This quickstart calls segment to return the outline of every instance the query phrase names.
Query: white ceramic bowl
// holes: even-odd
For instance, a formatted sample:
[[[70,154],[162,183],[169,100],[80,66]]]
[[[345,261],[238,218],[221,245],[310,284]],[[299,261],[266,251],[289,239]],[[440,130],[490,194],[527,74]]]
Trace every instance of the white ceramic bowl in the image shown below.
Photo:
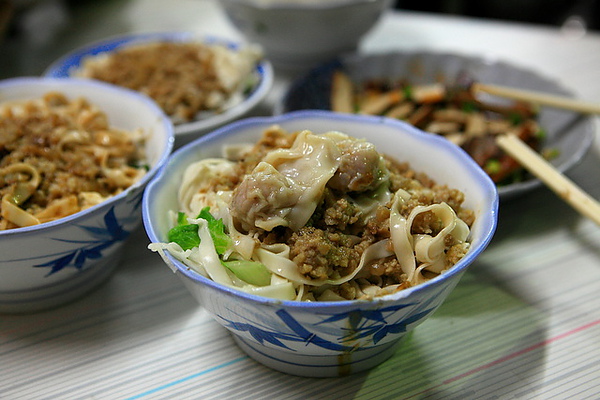
[[[395,79],[407,78],[413,83],[430,83],[441,79],[451,85],[459,74],[466,72],[474,79],[479,82],[531,90],[569,97],[573,97],[573,93],[556,81],[535,71],[502,61],[442,52],[417,51],[413,52],[389,52],[363,55],[357,54],[347,55],[314,68],[292,83],[282,99],[275,105],[275,114],[306,109],[330,109],[331,76],[334,70],[340,68],[347,72],[356,83],[374,78]],[[560,172],[566,172],[578,163],[590,148],[595,136],[593,117],[580,115],[572,112],[544,107],[539,114],[539,124],[547,131],[547,136],[543,144],[544,148],[557,150],[559,155],[549,161]],[[531,177],[523,181],[500,186],[498,189],[501,200],[507,200],[522,195],[543,185],[538,179]],[[488,97],[490,101],[506,102],[506,99]]]
[[[498,196],[493,183],[462,150],[439,137],[423,133],[404,123],[388,119],[314,111],[308,111],[267,118],[251,118],[233,123],[201,138],[175,152],[166,166],[146,190],[143,201],[143,220],[151,242],[164,242],[169,229],[168,210],[177,211],[177,192],[185,168],[196,160],[218,156],[224,143],[255,142],[267,127],[276,124],[289,131],[309,129],[316,133],[338,130],[355,137],[364,138],[373,143],[382,151],[400,160],[408,161],[414,169],[426,172],[433,178],[463,191],[466,197],[465,206],[474,210],[477,216],[472,231],[470,252],[449,271],[421,285],[370,301],[304,302],[275,300],[248,294],[216,283],[193,271],[169,256],[177,268],[177,274],[191,293],[216,320],[231,332],[238,345],[253,358],[270,367],[290,374],[319,377],[344,375],[373,367],[389,357],[403,336],[433,313],[453,289],[465,271],[485,248],[491,239],[497,223]]]
[[[79,68],[86,57],[114,51],[124,47],[144,43],[163,41],[174,42],[182,42],[197,41],[209,44],[217,43],[225,45],[232,49],[240,48],[240,44],[226,39],[209,36],[199,36],[190,32],[154,32],[148,33],[132,34],[117,36],[93,43],[73,51],[65,55],[51,64],[43,74],[48,77],[70,77]],[[256,66],[254,73],[257,81],[254,87],[245,97],[243,101],[217,114],[191,122],[174,125],[174,130],[178,145],[186,143],[200,135],[236,119],[250,112],[265,98],[271,89],[274,77],[271,63],[264,58]]]
[[[108,200],[88,209],[55,221],[29,227],[0,231],[0,313],[32,312],[60,305],[82,295],[103,282],[118,265],[120,255],[129,233],[141,224],[141,198],[145,186],[166,161],[172,150],[174,140],[172,123],[150,99],[135,92],[102,83],[86,80],[43,78],[17,78],[0,81],[0,101],[25,100],[38,98],[49,91],[59,91],[71,98],[84,97],[107,114],[110,125],[127,130],[140,128],[150,136],[145,145],[145,153],[150,169],[141,181]]]
[[[275,66],[290,70],[301,70],[331,58],[342,53],[356,50],[363,36],[371,30],[379,20],[384,11],[391,7],[393,0],[297,0],[293,1],[277,0],[223,0],[221,2],[226,14],[238,30],[251,42],[260,44],[268,57]]]

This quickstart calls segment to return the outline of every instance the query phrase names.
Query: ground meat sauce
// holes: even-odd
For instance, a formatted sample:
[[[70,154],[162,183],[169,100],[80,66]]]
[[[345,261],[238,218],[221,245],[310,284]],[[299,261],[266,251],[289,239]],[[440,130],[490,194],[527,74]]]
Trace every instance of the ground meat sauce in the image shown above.
[[[389,221],[391,202],[378,206],[374,216],[364,226],[356,225],[360,219],[360,210],[346,199],[345,195],[351,188],[328,184],[324,196],[307,225],[296,232],[280,227],[268,232],[260,232],[257,238],[263,243],[286,243],[290,248],[290,257],[298,266],[300,273],[311,279],[336,279],[346,275],[357,267],[363,252],[368,246],[382,239],[390,237]],[[425,174],[414,172],[407,163],[398,162],[384,155],[385,166],[389,171],[390,191],[394,192],[403,189],[413,194],[400,211],[406,217],[416,207],[446,202],[467,225],[471,226],[474,220],[474,211],[462,208],[464,196],[461,191],[437,184]],[[382,287],[405,283],[407,276],[403,273],[398,261],[394,256],[378,260],[365,268],[351,281],[330,289],[343,298],[354,299],[357,284],[359,288],[362,283]],[[290,148],[298,133],[287,134],[276,128],[266,130],[263,137],[237,166],[238,176],[226,182],[220,182],[215,186],[232,188],[236,187],[245,174],[249,173],[268,152],[278,148]],[[437,217],[431,211],[419,215],[413,225],[413,233],[437,234],[443,227]],[[465,247],[457,243],[447,243],[449,262],[455,264],[466,252]],[[370,171],[367,178],[362,173],[360,186],[368,186],[375,178]],[[348,162],[349,168],[357,169]]]

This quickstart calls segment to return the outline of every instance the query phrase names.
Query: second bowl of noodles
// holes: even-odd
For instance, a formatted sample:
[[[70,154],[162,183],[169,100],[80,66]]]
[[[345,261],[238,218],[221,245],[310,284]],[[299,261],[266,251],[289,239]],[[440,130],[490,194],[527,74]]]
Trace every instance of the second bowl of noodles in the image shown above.
[[[140,202],[145,186],[165,162],[172,149],[174,140],[172,123],[150,99],[135,92],[103,83],[86,80],[26,77],[9,79],[0,82],[0,245],[0,313],[18,313],[39,311],[64,304],[86,293],[107,279],[116,268],[130,233],[141,225]]]
[[[280,371],[303,376],[337,376],[369,369],[389,357],[403,336],[433,313],[459,281],[463,273],[488,244],[496,227],[498,197],[493,183],[462,150],[444,140],[422,132],[402,122],[383,118],[308,111],[267,118],[252,118],[228,125],[178,150],[144,195],[143,216],[151,250],[158,252],[203,307],[231,332],[238,345],[257,361]]]

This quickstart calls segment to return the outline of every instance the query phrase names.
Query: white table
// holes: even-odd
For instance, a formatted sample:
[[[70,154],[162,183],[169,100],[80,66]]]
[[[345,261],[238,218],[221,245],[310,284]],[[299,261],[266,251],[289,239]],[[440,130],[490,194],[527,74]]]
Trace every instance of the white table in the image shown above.
[[[498,231],[490,246],[432,318],[416,329],[391,359],[368,373],[333,379],[308,379],[281,374],[253,362],[236,347],[229,335],[198,306],[175,275],[145,246],[149,241],[141,229],[134,234],[117,272],[101,287],[77,301],[54,310],[31,315],[0,316],[0,399],[66,399],[237,398],[434,399],[517,398],[533,399],[600,398],[600,228],[573,211],[544,187],[530,194],[501,205]],[[491,57],[536,70],[572,89],[581,98],[600,103],[600,34],[595,33],[576,38],[553,28],[414,13],[389,13],[361,44],[362,52],[423,49]],[[0,46],[0,77],[39,74],[51,60],[75,47],[118,33],[159,30],[187,30],[239,38],[214,1],[190,0],[143,0],[118,1],[86,2],[72,13],[69,27],[48,42],[15,38]],[[596,142],[584,160],[568,175],[595,198],[600,198],[600,140]],[[256,113],[268,114],[291,78],[279,74],[273,91]]]

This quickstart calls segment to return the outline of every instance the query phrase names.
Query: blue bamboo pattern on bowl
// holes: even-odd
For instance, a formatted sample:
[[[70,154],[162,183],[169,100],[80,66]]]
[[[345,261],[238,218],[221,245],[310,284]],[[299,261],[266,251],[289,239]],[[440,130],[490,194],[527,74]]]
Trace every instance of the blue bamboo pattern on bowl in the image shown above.
[[[132,204],[132,209],[130,215],[121,219],[122,225],[116,217],[114,205],[111,207],[103,217],[104,226],[86,226],[80,225],[77,227],[88,233],[86,233],[81,236],[91,236],[93,240],[70,240],[55,238],[51,240],[67,243],[80,244],[82,245],[76,249],[62,252],[54,254],[52,260],[39,264],[33,265],[34,268],[50,268],[46,276],[50,276],[63,270],[68,267],[73,267],[79,271],[84,270],[89,260],[97,260],[103,256],[102,252],[116,243],[126,240],[132,231],[125,229],[125,225],[130,225],[138,218],[136,215],[141,205],[142,193],[141,191],[127,199],[127,203]],[[22,261],[28,259],[12,260],[15,261]]]
[[[359,339],[372,345],[361,346],[359,350],[366,350],[374,347],[389,334],[408,332],[409,326],[418,322],[434,311],[435,307],[430,305],[438,297],[436,296],[419,305],[415,303],[403,304],[386,307],[379,309],[354,310],[330,315],[313,325],[325,324],[338,321],[348,321],[348,327],[342,328],[343,334],[334,341],[328,340],[318,333],[310,331],[285,310],[281,309],[276,312],[277,316],[290,331],[285,332],[265,326],[257,326],[245,318],[247,322],[238,322],[219,317],[226,322],[225,327],[231,330],[241,332],[247,332],[259,343],[263,345],[267,343],[282,348],[293,351],[285,342],[299,342],[324,348],[329,350],[341,352],[353,352],[357,348],[346,344]],[[417,305],[412,312],[399,320],[392,322],[393,317],[398,311]]]
[[[114,208],[112,206],[104,216],[104,227],[86,226],[78,226],[94,238],[94,240],[80,241],[73,240],[53,239],[55,240],[68,243],[80,243],[86,245],[75,250],[69,252],[45,263],[34,265],[37,268],[51,268],[47,276],[54,274],[69,266],[73,266],[78,270],[82,270],[88,260],[98,259],[102,257],[102,251],[116,243],[124,240],[129,236],[130,232],[124,229],[119,223],[115,215]]]

